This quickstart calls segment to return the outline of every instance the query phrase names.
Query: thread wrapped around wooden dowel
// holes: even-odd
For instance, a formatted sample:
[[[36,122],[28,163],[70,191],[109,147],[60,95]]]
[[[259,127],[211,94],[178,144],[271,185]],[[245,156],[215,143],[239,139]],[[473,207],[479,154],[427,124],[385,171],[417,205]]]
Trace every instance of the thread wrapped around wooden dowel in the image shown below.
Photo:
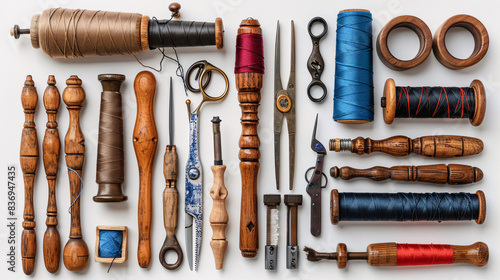
[[[103,87],[103,91],[101,97],[101,102],[99,126],[98,147],[96,170],[96,181],[99,185],[98,194],[92,199],[97,202],[118,202],[127,200],[127,196],[123,194],[121,185],[124,181],[124,151],[123,128],[122,105],[122,97],[120,91],[120,86],[125,79],[125,75],[107,74],[102,74],[97,76]]]
[[[475,193],[352,193],[348,192],[344,193],[340,193],[335,188],[331,193],[331,220],[334,225],[341,221],[448,221],[466,221],[475,220],[479,225],[484,222],[486,214],[486,201],[483,191],[478,191]]]
[[[397,87],[393,79],[388,79],[385,84],[384,93],[381,102],[384,112],[384,119],[387,124],[391,124],[395,118],[468,118],[473,126],[479,126],[484,119],[486,107],[486,96],[484,87],[481,81],[477,80],[473,80],[469,87],[428,87],[424,86],[418,87]]]

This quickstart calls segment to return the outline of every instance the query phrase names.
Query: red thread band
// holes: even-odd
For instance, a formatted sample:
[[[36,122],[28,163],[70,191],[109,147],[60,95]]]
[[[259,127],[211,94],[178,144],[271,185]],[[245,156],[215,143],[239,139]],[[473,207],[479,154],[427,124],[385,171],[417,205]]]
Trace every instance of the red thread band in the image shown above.
[[[409,266],[426,265],[449,264],[453,263],[453,250],[451,245],[429,244],[397,244],[397,266]]]

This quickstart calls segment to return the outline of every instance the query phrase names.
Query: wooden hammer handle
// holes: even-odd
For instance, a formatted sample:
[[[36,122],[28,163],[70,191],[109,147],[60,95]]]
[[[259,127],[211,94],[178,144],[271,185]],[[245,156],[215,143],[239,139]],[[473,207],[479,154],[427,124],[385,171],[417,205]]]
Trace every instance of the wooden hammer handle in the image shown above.
[[[22,224],[23,228],[21,240],[21,248],[22,264],[23,270],[26,275],[32,275],[35,266],[36,248],[35,222],[34,220],[35,216],[34,212],[33,197],[35,175],[37,168],[39,155],[37,134],[34,120],[34,116],[38,100],[38,95],[31,76],[27,76],[22,92],[21,97],[22,104],[25,116],[25,120],[21,138],[20,159],[20,163],[23,174],[24,182],[24,209],[23,216],[24,220]]]
[[[138,164],[139,172],[139,190],[138,213],[138,229],[139,233],[138,256],[138,260],[140,267],[145,268],[149,267],[151,258],[151,245],[150,241],[152,214],[152,177],[153,163],[158,141],[157,142],[158,135],[154,118],[154,99],[156,88],[156,80],[153,74],[148,71],[142,71],[135,77],[134,87],[137,103],[137,112],[136,121],[133,134],[133,143]]]
[[[426,136],[414,139],[413,140],[405,136],[396,136],[381,140],[374,140],[367,138],[358,137],[352,141],[351,152],[361,154],[375,152],[383,152],[395,156],[403,156],[415,153],[424,156],[440,158],[460,157],[474,155],[480,153],[483,149],[483,142],[479,139],[471,137],[450,135],[440,135],[436,136]]]
[[[387,180],[387,179],[403,181],[415,181],[445,184],[468,184],[480,181],[483,177],[483,173],[479,168],[466,165],[454,164],[447,165],[443,164],[435,164],[437,165],[413,166],[394,166],[389,168],[378,166],[366,169],[358,169],[346,166],[339,168],[335,166],[331,168],[330,173],[332,177],[347,180],[358,177],[362,177],[377,181]]]

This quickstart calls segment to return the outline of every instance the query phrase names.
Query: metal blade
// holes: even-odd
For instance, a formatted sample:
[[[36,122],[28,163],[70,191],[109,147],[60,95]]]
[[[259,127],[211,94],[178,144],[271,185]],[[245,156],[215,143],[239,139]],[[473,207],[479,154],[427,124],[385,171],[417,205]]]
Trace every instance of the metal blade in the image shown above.
[[[274,141],[275,161],[275,169],[276,185],[276,189],[279,190],[279,186],[280,168],[280,132],[278,133],[275,132],[274,135]]]
[[[283,89],[282,83],[281,83],[280,62],[280,31],[279,20],[277,23],[276,35],[275,48],[275,63],[274,68],[275,66],[274,79],[274,86],[275,100],[276,100],[278,92]]]
[[[172,77],[170,77],[170,83],[169,102],[169,143],[170,141],[169,145],[172,145],[174,136],[173,137],[174,127],[174,122],[173,103],[173,92]]]
[[[292,89],[295,90],[295,35],[294,26],[294,22],[292,19],[291,24],[291,50],[290,69],[290,74],[288,84],[288,89]],[[291,95],[290,98],[292,98]],[[294,101],[293,98],[292,101]]]
[[[201,233],[202,235],[202,221],[197,219],[195,219],[195,227],[196,225],[195,232],[195,239],[194,258],[194,271],[197,271],[199,260],[200,251],[202,238]]]
[[[185,213],[185,231],[186,249],[188,261],[189,266],[192,271],[193,269],[193,217],[187,213]]]

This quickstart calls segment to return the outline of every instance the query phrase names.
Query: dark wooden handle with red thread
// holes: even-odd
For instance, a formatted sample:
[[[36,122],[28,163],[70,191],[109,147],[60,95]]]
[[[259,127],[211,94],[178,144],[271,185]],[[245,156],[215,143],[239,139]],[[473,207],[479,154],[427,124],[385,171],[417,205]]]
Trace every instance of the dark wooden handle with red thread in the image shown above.
[[[259,152],[260,141],[258,136],[257,129],[259,122],[258,113],[258,109],[261,98],[260,89],[261,91],[263,80],[263,74],[255,72],[235,73],[238,98],[242,112],[241,123],[242,127],[242,131],[239,143],[240,150],[239,153],[242,188],[241,210],[240,223],[240,249],[243,257],[256,257],[259,245],[258,234],[257,185],[258,173],[260,165],[259,161],[260,157],[260,150]],[[262,35],[262,30],[258,21],[250,18],[242,21],[238,30],[238,35],[251,34]]]
[[[145,268],[149,267],[151,260],[151,242],[150,238],[151,234],[152,208],[152,177],[153,163],[158,143],[158,135],[154,118],[154,98],[156,90],[156,80],[153,74],[148,71],[142,71],[135,77],[134,88],[137,101],[137,112],[136,121],[133,133],[133,143],[138,164],[139,172],[139,189],[138,212],[138,230],[139,240],[137,256],[140,267]]]

